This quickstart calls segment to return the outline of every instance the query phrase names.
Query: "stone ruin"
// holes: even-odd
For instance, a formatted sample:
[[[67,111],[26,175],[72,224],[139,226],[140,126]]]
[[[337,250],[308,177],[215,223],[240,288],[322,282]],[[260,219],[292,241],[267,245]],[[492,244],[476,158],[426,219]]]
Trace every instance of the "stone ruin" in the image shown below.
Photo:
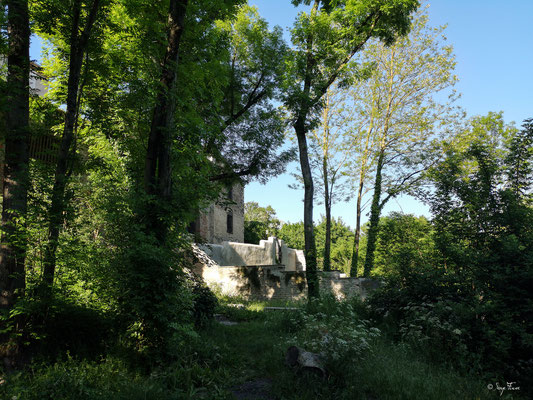
[[[273,237],[261,241],[258,245],[244,243],[244,186],[237,182],[221,193],[218,200],[202,211],[194,222],[190,225],[188,231],[200,242],[192,246],[196,262],[193,271],[205,280],[208,286],[223,294],[263,300],[273,299],[290,300],[297,300],[305,298],[307,294],[306,269],[304,251],[287,247],[283,240]],[[367,292],[375,286],[376,282],[368,279],[348,277],[339,271],[319,272],[321,291],[332,293],[339,298],[355,295],[366,297]]]
[[[305,259],[303,250],[296,250],[287,247],[283,240],[273,237],[269,237],[268,240],[261,240],[259,245],[226,241],[221,244],[199,244],[198,247],[202,250],[216,263],[220,266],[264,266],[283,265],[286,271],[305,271]]]
[[[307,284],[305,274],[305,259],[303,251],[288,248],[283,241],[275,237],[269,237],[268,240],[261,240],[259,245],[231,242],[224,242],[220,244],[194,244],[194,250],[196,262],[193,270],[197,275],[201,276],[208,286],[222,294],[260,300],[300,300],[307,297]],[[365,298],[369,291],[377,287],[377,281],[363,278],[351,278],[338,271],[325,272],[321,271],[319,275],[321,292],[326,293],[331,293],[340,299],[355,295]]]

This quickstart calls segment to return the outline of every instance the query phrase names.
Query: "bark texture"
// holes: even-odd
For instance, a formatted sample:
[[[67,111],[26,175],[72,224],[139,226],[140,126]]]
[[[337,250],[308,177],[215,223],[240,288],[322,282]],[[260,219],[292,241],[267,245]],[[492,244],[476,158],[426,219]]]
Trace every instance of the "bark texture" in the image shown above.
[[[73,17],[71,30],[70,45],[69,74],[67,86],[67,95],[65,121],[55,173],[51,204],[49,211],[48,242],[45,250],[43,280],[46,286],[51,287],[54,279],[56,263],[56,255],[60,231],[63,220],[63,215],[65,208],[65,190],[68,180],[67,171],[72,161],[73,156],[71,148],[75,137],[75,127],[78,114],[79,99],[78,95],[80,87],[81,73],[84,56],[86,52],[92,28],[96,19],[100,3],[99,0],[94,0],[91,6],[83,32],[79,34],[80,26],[81,0],[75,0],[73,7]]]
[[[305,122],[305,116],[300,116],[297,120],[294,126],[298,141],[300,164],[304,185],[304,229],[306,269],[306,276],[308,287],[308,292],[309,298],[319,297],[319,285],[317,267],[316,249],[313,220],[313,201],[314,189],[312,175],[309,161]]]
[[[298,142],[300,164],[304,186],[304,233],[306,268],[306,276],[308,288],[308,299],[319,298],[319,284],[317,268],[316,245],[315,240],[313,218],[313,210],[314,190],[312,174],[309,161],[307,138],[306,136],[308,128],[306,124],[311,102],[308,100],[304,100],[301,105],[294,127]],[[306,70],[303,91],[306,99],[309,99],[311,90],[313,68],[316,63],[313,57],[312,51],[313,47],[313,37],[310,33],[307,38],[307,45]],[[315,0],[312,10],[313,15],[318,9],[319,1]]]
[[[330,194],[328,170],[327,166],[328,162],[326,157],[324,157],[323,162],[324,189],[325,212],[326,224],[324,255],[323,267],[324,271],[331,271],[331,261],[330,257],[331,253],[331,209],[332,203]]]
[[[171,191],[171,177],[170,150],[172,142],[173,116],[175,109],[174,89],[176,84],[177,70],[180,42],[183,31],[188,0],[175,0],[170,2],[168,18],[168,43],[161,69],[160,87],[155,106],[148,141],[148,147],[145,160],[144,181],[144,187],[147,194],[156,203],[147,210],[146,228],[148,233],[153,233],[161,245],[165,242],[169,224],[165,220],[164,213],[160,212],[162,207],[169,202]]]
[[[29,139],[29,74],[30,70],[29,59],[30,30],[29,25],[28,4],[27,0],[10,0],[6,3],[8,7],[8,27],[9,43],[7,84],[8,108],[6,115],[5,154],[3,182],[2,237],[0,249],[0,308],[8,309],[13,306],[17,293],[23,291],[25,287],[25,271],[24,267],[26,248],[26,241],[24,235],[24,219],[27,209],[28,169],[29,153],[28,149]]]
[[[357,276],[360,244],[361,221],[362,205],[362,198],[364,185],[363,178],[363,171],[361,171],[360,181],[357,193],[356,210],[356,224],[354,240],[351,263],[350,276],[353,277]]]
[[[8,7],[8,30],[9,40],[7,86],[7,102],[5,142],[5,155],[3,173],[3,205],[1,221],[2,233],[0,249],[0,309],[11,311],[18,297],[22,296],[25,288],[25,266],[26,244],[24,219],[27,211],[27,191],[29,184],[28,166],[29,156],[29,74],[30,70],[29,57],[30,34],[28,8],[28,0],[11,0],[6,2]],[[14,325],[14,332],[0,332],[0,355],[6,372],[22,364],[21,338],[12,334],[20,334],[23,330],[24,322],[21,315],[9,318]]]
[[[382,190],[382,172],[384,161],[384,153],[382,150],[378,157],[376,168],[376,174],[375,178],[374,191],[371,208],[370,222],[368,232],[368,237],[364,268],[364,276],[368,278],[374,266],[374,258],[378,232],[379,232],[379,220],[383,204],[380,202]]]
[[[356,224],[351,263],[350,276],[353,277],[357,276],[358,272],[359,255],[360,247],[361,225],[362,201],[366,175],[368,169],[371,135],[373,130],[374,112],[372,112],[371,122],[366,134],[365,143],[359,176],[359,181],[357,193],[356,210]]]

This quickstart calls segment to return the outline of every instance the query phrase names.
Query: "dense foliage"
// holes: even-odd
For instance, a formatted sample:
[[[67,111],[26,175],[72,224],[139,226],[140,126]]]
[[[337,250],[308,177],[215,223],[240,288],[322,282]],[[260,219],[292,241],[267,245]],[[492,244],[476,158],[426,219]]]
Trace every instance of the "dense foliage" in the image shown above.
[[[404,255],[400,267],[384,289],[371,300],[376,311],[401,337],[417,346],[428,346],[433,356],[440,358],[444,355],[455,362],[462,362],[465,368],[479,369],[506,376],[508,381],[519,381],[531,391],[533,352],[532,341],[533,325],[531,285],[533,281],[533,266],[531,189],[532,175],[531,162],[533,158],[531,121],[527,120],[520,131],[504,125],[500,114],[491,114],[472,120],[466,133],[469,140],[450,148],[444,160],[430,172],[435,189],[425,194],[434,214],[433,228],[410,229],[410,234],[426,231],[430,236],[420,237],[425,243],[417,252]],[[417,238],[411,238],[411,246],[416,246]]]
[[[107,346],[124,345],[157,364],[177,357],[185,341],[213,314],[214,300],[207,289],[184,273],[189,265],[186,226],[229,184],[264,178],[282,170],[293,155],[292,150],[281,150],[286,122],[273,102],[279,95],[286,49],[280,28],[271,29],[255,10],[242,2],[205,1],[161,3],[77,0],[73,3],[30,1],[31,30],[46,40],[42,73],[46,78],[47,93],[43,98],[26,90],[20,95],[29,101],[29,123],[32,145],[28,185],[18,185],[27,189],[27,213],[17,220],[19,235],[4,233],[4,242],[26,251],[23,273],[17,273],[19,303],[9,306],[2,302],[2,341],[9,344],[1,350],[16,364],[27,358],[40,343],[62,348],[48,329],[55,319],[75,308],[91,310],[114,322],[99,335],[114,339]],[[9,18],[3,6],[1,24],[2,52],[8,52],[6,24]],[[65,331],[64,342],[76,341],[75,329]],[[2,115],[11,108],[2,95]],[[173,36],[173,29],[181,29],[179,36]],[[179,48],[179,62],[173,61]]]
[[[275,211],[271,206],[264,207],[260,207],[257,202],[245,202],[244,219],[244,242],[258,245],[260,240],[265,240],[272,236],[278,236],[281,224],[279,220],[277,219]]]
[[[479,390],[461,379],[460,391],[454,386],[459,373],[518,382],[527,395],[532,392],[533,360],[533,120],[526,120],[521,130],[504,123],[502,113],[473,118],[460,128],[441,117],[453,109],[433,103],[433,93],[454,84],[452,50],[433,41],[442,30],[426,30],[425,19],[411,20],[417,0],[291,1],[311,8],[299,15],[291,32],[292,48],[284,42],[281,28],[271,28],[245,0],[175,0],[162,2],[105,0],[10,0],[0,5],[0,57],[0,80],[0,127],[2,135],[2,212],[0,258],[0,397],[19,399],[48,398],[227,398],[231,384],[260,374],[279,378],[274,390],[278,398],[407,398],[457,398],[457,393],[478,396]],[[245,203],[245,242],[256,243],[274,234],[292,248],[305,249],[310,303],[270,315],[251,310],[224,305],[190,269],[193,263],[187,226],[230,185],[276,176],[294,157],[294,149],[282,146],[289,126],[296,132],[305,197],[303,222],[281,223],[272,207]],[[359,128],[377,148],[363,146],[365,135],[350,135],[365,151],[365,173],[372,169],[370,159],[376,160],[375,208],[371,224],[354,230],[330,213],[340,192],[334,166],[330,124],[343,124],[328,114],[327,90],[363,84],[370,78],[369,115],[384,128],[374,137],[363,123]],[[365,304],[355,298],[340,302],[329,296],[319,300],[317,268],[362,274],[364,258],[373,258],[365,273],[385,283]],[[315,377],[281,369],[284,350],[291,344],[319,353],[331,375],[319,386]],[[326,217],[313,223],[314,188],[307,147],[308,135],[317,135],[321,113],[326,131],[316,145],[323,170]],[[432,219],[397,213],[378,218],[385,202],[407,188],[431,207]],[[42,97],[28,89],[30,31],[46,40],[42,71],[48,90]],[[389,54],[403,54],[401,62],[380,70],[374,60]],[[423,66],[438,68],[407,85],[395,85]],[[397,120],[388,109],[393,105],[389,83],[407,90],[392,107],[401,112]],[[216,312],[243,322],[243,327],[212,324]],[[441,123],[449,128],[438,146],[431,142]],[[373,39],[364,64],[350,62]],[[407,75],[388,80],[396,68]],[[418,36],[403,38],[412,26]],[[402,371],[391,371],[390,362],[396,363]],[[434,381],[425,387],[426,374]]]

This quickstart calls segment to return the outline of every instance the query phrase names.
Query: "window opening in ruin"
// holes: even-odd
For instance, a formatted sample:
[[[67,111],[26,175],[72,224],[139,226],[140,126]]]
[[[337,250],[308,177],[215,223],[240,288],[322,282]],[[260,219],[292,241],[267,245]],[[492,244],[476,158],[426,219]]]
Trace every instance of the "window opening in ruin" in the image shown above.
[[[231,212],[230,211],[227,215],[227,233],[233,234],[233,216]]]

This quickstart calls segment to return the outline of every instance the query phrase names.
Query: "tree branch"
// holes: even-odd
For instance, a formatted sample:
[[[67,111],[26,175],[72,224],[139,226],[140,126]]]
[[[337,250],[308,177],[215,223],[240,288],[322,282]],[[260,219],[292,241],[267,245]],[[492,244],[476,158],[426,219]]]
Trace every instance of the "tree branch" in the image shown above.
[[[378,12],[373,13],[369,14],[361,25],[363,27],[370,21],[375,17],[365,38],[355,46],[352,50],[340,63],[335,71],[321,88],[313,99],[311,104],[316,104],[325,94],[328,89],[333,83],[335,81],[342,70],[348,63],[353,56],[362,48],[371,37],[374,29],[382,14]]]
[[[259,102],[267,93],[267,91],[263,90],[256,95],[257,91],[259,88],[264,78],[264,72],[262,72],[260,77],[248,99],[248,100],[244,107],[234,114],[233,111],[233,106],[232,104],[231,116],[225,121],[225,125],[223,130],[237,120],[253,106]]]
[[[100,0],[94,0],[87,20],[84,28],[79,40],[79,49],[83,49],[82,52],[86,48],[90,35],[90,33],[94,24],[98,10]]]
[[[390,198],[394,197],[397,195],[405,188],[404,185],[410,178],[422,172],[428,168],[426,167],[423,168],[413,172],[406,176],[397,184],[396,184],[392,190],[387,190],[388,194],[380,203],[379,208],[382,209],[386,203],[390,200]],[[422,175],[421,175],[414,180],[409,184],[414,184],[422,178]]]

